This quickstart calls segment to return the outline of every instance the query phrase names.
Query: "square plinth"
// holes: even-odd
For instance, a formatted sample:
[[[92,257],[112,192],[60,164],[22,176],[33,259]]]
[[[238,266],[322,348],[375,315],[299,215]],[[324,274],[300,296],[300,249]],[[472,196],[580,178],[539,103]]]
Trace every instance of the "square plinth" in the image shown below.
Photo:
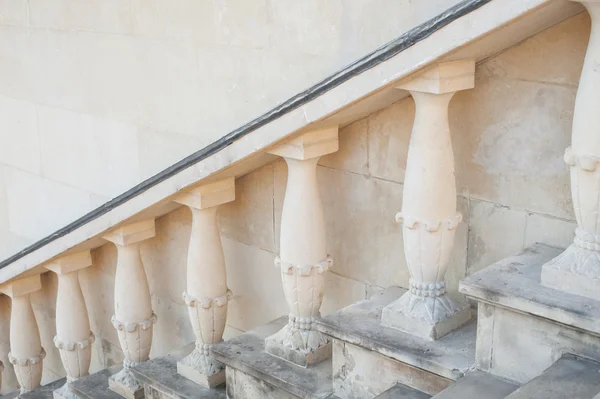
[[[546,264],[542,267],[541,278],[541,284],[547,287],[562,291],[568,293],[582,296],[594,299],[600,301],[600,279],[594,277],[573,272],[567,268],[551,264]]]
[[[108,385],[109,385],[109,389],[123,397],[127,399],[144,399],[144,391],[143,386],[133,388],[130,386],[122,383],[111,378],[109,378]]]
[[[109,389],[109,377],[114,374],[118,373],[121,369],[121,365],[116,365],[88,376],[77,379],[71,383],[71,388],[79,398],[88,399],[122,399],[122,396],[115,392]]]
[[[218,372],[208,376],[197,369],[186,364],[178,360],[177,365],[177,373],[182,376],[192,381],[197,384],[206,388],[213,388],[223,384],[225,381],[226,376],[225,372],[225,368]]]
[[[146,361],[131,369],[138,380],[144,384],[144,389],[147,390],[146,397],[159,398],[212,399],[225,399],[226,396],[224,384],[220,383],[218,387],[212,388],[208,388],[200,385],[189,378],[182,376],[178,371],[178,362],[193,351],[195,344],[192,343],[165,356]]]
[[[326,360],[318,364],[305,368],[265,352],[265,339],[279,331],[288,322],[288,317],[282,317],[225,342],[212,346],[212,355],[227,366],[227,389],[230,398],[246,398],[243,393],[244,387],[243,381],[252,382],[253,387],[260,392],[277,392],[279,396],[267,396],[265,397],[288,398],[321,399],[330,397],[333,391],[332,384],[331,360]],[[231,375],[235,375],[234,381],[230,385]]]
[[[272,337],[267,337],[265,340],[265,351],[270,354],[281,358],[285,360],[296,364],[302,367],[307,367],[321,362],[330,358],[332,353],[332,346],[331,341],[312,352],[306,353],[285,346]]]

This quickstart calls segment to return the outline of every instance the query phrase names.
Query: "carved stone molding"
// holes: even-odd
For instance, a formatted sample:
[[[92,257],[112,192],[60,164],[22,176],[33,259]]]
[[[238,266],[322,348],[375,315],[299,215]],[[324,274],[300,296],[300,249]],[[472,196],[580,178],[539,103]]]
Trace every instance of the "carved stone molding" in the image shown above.
[[[39,363],[46,357],[46,353],[43,347],[39,355],[31,357],[25,358],[21,358],[19,359],[15,357],[9,351],[8,358],[11,364],[21,366],[27,366]]]
[[[152,313],[152,316],[148,319],[137,322],[124,323],[116,319],[114,315],[112,316],[111,321],[115,329],[119,331],[135,332],[139,326],[143,330],[147,330],[151,328],[153,324],[155,324],[157,320],[157,317],[155,313]]]
[[[411,277],[409,284],[410,288],[410,292],[414,295],[418,297],[428,297],[433,298],[443,296],[446,292],[446,285],[445,281],[440,281],[432,283],[416,283]]]
[[[578,165],[582,170],[590,172],[594,172],[600,162],[600,157],[590,154],[575,154],[571,147],[569,147],[565,150],[564,159],[565,163],[569,166],[574,167]]]
[[[213,303],[219,307],[225,306],[233,298],[233,294],[231,290],[227,288],[226,295],[220,296],[213,298],[204,298],[198,299],[190,295],[183,291],[182,297],[185,303],[189,307],[195,307],[199,305],[201,308],[208,309],[212,307]]]
[[[312,269],[316,269],[318,274],[322,274],[326,271],[333,266],[333,259],[329,254],[326,259],[314,265],[295,265],[292,263],[281,260],[279,256],[275,258],[274,263],[276,267],[281,268],[282,272],[289,275],[293,274],[294,270],[298,271],[298,275],[303,276],[310,276]]]
[[[462,222],[463,218],[461,213],[457,212],[455,216],[449,217],[442,220],[421,220],[409,216],[405,216],[402,212],[398,212],[395,217],[396,222],[399,223],[403,222],[404,226],[410,229],[416,229],[420,227],[424,227],[426,231],[431,232],[438,232],[443,225],[447,230],[454,230],[460,222]]]
[[[54,338],[55,347],[61,350],[73,351],[77,348],[84,349],[91,345],[95,340],[95,336],[91,331],[89,338],[78,342],[62,342],[56,335]]]

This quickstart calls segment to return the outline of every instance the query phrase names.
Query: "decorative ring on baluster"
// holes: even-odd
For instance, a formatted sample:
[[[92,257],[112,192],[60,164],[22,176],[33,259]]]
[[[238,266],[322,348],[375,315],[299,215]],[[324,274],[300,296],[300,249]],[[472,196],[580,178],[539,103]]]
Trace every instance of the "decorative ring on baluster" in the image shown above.
[[[144,320],[137,322],[124,323],[116,319],[115,315],[112,316],[111,321],[115,329],[119,331],[134,332],[139,328],[146,330],[152,327],[152,325],[156,323],[157,319],[157,316],[154,312],[150,318],[151,319]]]
[[[25,366],[32,365],[36,364],[40,362],[46,357],[46,353],[43,347],[39,355],[27,358],[21,358],[19,359],[13,356],[11,352],[9,352],[8,357],[10,363],[14,365]]]
[[[289,324],[293,329],[300,330],[306,330],[304,331],[312,330],[314,322],[315,322],[314,317],[298,317],[290,313],[289,318]]]
[[[430,220],[426,221],[403,215],[403,212],[399,212],[395,215],[395,219],[397,223],[403,222],[403,225],[407,228],[412,230],[416,229],[420,226],[423,226],[427,232],[437,232],[443,224],[446,226],[447,230],[454,230],[457,226],[463,219],[462,214],[458,211],[455,216],[449,217],[442,220]]]
[[[183,291],[182,297],[185,303],[189,307],[194,307],[199,306],[205,309],[211,308],[213,303],[219,307],[225,306],[233,298],[233,294],[231,290],[227,288],[226,295],[220,296],[213,298],[204,298],[198,299],[190,295]]]
[[[211,352],[211,349],[214,344],[206,344],[200,341],[196,341],[195,343],[195,347],[197,351],[201,353],[205,356],[210,356]],[[222,340],[218,342],[225,342]]]
[[[434,298],[439,297],[446,294],[446,283],[443,281],[432,283],[417,283],[411,278],[409,282],[410,292],[414,295],[420,297],[427,297]]]
[[[137,362],[126,359],[125,360],[124,358],[123,363],[124,368],[128,369],[136,366],[140,364],[141,364],[141,362]]]
[[[95,340],[94,334],[90,331],[90,336],[86,339],[79,342],[62,342],[56,335],[53,340],[57,349],[61,350],[73,351],[77,348],[84,349],[91,345]]]
[[[576,234],[574,240],[575,245],[583,249],[591,251],[600,252],[600,235],[595,235],[591,233],[588,233],[579,227],[577,227],[575,232]]]
[[[280,267],[283,273],[290,275],[294,273],[294,270],[297,270],[300,276],[310,276],[312,269],[316,269],[317,273],[321,274],[325,272],[333,266],[333,258],[329,255],[327,255],[327,258],[313,265],[310,264],[306,265],[295,265],[292,263],[281,260],[279,256],[275,258],[274,263],[276,267]]]
[[[582,170],[590,172],[594,172],[600,162],[600,157],[590,154],[583,154],[579,155],[575,154],[571,147],[569,147],[565,150],[564,161],[568,166],[573,167],[578,164]]]

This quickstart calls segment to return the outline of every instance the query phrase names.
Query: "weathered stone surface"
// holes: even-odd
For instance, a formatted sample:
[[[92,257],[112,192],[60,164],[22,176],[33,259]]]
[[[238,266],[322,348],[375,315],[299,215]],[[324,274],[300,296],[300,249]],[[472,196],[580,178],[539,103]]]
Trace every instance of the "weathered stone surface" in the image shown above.
[[[397,287],[393,287],[380,294],[376,295],[370,300],[363,301],[345,308],[331,315],[318,320],[316,328],[338,340],[360,346],[396,360],[438,375],[451,380],[456,380],[462,377],[474,362],[475,348],[475,323],[471,323],[458,330],[451,333],[436,341],[431,341],[416,337],[389,327],[384,327],[381,323],[381,314],[382,308],[402,295],[406,291]]]
[[[274,337],[272,336],[265,339],[265,351],[270,354],[291,362],[303,367],[308,367],[314,364],[317,364],[331,357],[331,343],[329,342],[319,347],[314,351],[306,353],[300,350],[287,347]]]
[[[263,381],[241,371],[228,367],[226,369],[227,381],[226,379],[227,399],[259,399],[297,399],[298,397],[266,383]]]
[[[438,393],[450,385],[454,381],[396,360],[359,346],[333,339],[333,384],[335,396],[345,399],[358,399],[373,398],[382,393],[395,384],[399,383],[430,395]]]
[[[432,396],[406,386],[402,384],[398,383],[392,387],[376,397],[376,399],[428,399]]]
[[[548,398],[557,399],[568,399],[572,398],[585,399],[590,399],[600,392],[600,378],[598,378],[600,370],[600,364],[595,362],[570,355],[565,355],[540,375],[529,382],[506,397],[508,399],[544,399]]]
[[[53,398],[53,391],[63,386],[66,382],[66,378],[62,378],[53,382],[42,386],[36,389],[23,394],[19,395],[19,398],[28,399],[40,399]]]
[[[541,266],[562,252],[558,249],[538,244],[519,255],[506,258],[481,271],[470,276],[463,280],[460,285],[460,291],[475,300],[481,300],[496,305],[545,318],[600,335],[600,302],[592,299],[558,291],[540,284],[540,278]]]
[[[432,398],[435,399],[464,399],[468,398],[487,399],[504,399],[509,394],[519,387],[518,385],[510,381],[485,373],[479,371],[475,371],[470,373],[447,389]]]
[[[328,397],[332,394],[331,369],[331,361],[325,361],[311,367],[304,368],[264,352],[264,339],[278,331],[288,322],[288,317],[282,317],[230,340],[216,345],[211,350],[216,359],[227,365],[227,378],[229,384],[229,369],[235,369],[235,375],[242,379],[256,382],[257,386],[253,388],[257,392],[286,392],[290,398],[322,399]],[[230,392],[233,388],[228,385],[228,396],[237,398],[237,392]],[[234,383],[233,387],[243,387],[243,383]],[[253,379],[248,379],[243,375],[249,375]]]
[[[177,362],[191,352],[194,348],[194,344],[192,343],[170,354],[144,362],[137,366],[131,369],[138,380],[144,384],[144,389],[150,387],[150,391],[145,391],[145,397],[149,399],[170,399],[174,398],[189,399],[225,399],[225,390],[223,386],[212,389],[205,388],[178,374],[177,369]]]
[[[122,399],[123,397],[109,389],[108,378],[112,375],[117,373],[122,369],[121,365],[117,365],[103,370],[99,372],[77,380],[72,383],[72,387],[74,391],[80,398],[87,399]]]
[[[19,391],[15,391],[15,392],[8,393],[4,395],[0,396],[0,399],[13,399],[18,397],[19,393]]]

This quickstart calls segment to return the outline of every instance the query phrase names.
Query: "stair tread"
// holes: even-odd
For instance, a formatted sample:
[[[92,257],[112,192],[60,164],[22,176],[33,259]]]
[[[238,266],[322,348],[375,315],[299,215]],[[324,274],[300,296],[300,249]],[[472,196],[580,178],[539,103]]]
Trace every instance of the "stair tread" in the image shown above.
[[[13,392],[4,394],[5,395],[0,396],[0,399],[12,399],[16,398],[19,394],[19,392],[18,390]]]
[[[512,382],[484,372],[478,371],[474,371],[469,373],[463,378],[433,397],[433,399],[463,399],[467,398],[488,399],[503,399],[517,389],[518,385]]]
[[[182,376],[177,373],[177,361],[186,356],[194,349],[196,344],[192,343],[165,356],[146,361],[131,369],[139,381],[150,386],[154,389],[167,394],[171,397],[190,399],[225,399],[225,384],[213,389],[205,388]]]
[[[19,398],[28,399],[38,399],[53,398],[53,391],[63,386],[66,382],[66,378],[62,378],[52,382],[35,389],[31,391],[25,393],[19,396]]]
[[[431,398],[431,395],[425,393],[399,383],[397,383],[389,389],[377,396],[376,399],[427,399]]]
[[[123,397],[109,389],[108,382],[109,377],[122,369],[121,365],[116,365],[93,374],[79,379],[71,383],[72,390],[81,398],[88,399],[123,399]]]
[[[600,391],[600,363],[570,355],[565,355],[557,361],[539,376],[535,378],[508,396],[507,399],[569,399],[573,398],[584,399],[593,399]]]

